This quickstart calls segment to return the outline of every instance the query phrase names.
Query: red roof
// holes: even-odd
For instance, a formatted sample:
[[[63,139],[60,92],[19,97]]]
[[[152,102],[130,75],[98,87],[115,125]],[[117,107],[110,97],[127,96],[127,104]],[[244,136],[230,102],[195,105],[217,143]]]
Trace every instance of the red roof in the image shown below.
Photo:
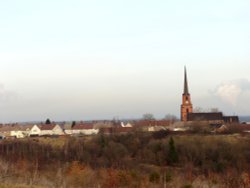
[[[125,133],[133,131],[133,127],[116,127],[115,129],[114,127],[114,132],[117,133]]]
[[[101,132],[105,134],[120,133],[128,133],[133,131],[135,129],[132,127],[103,127],[105,128],[101,128],[100,131]]]
[[[250,131],[250,125],[242,124],[238,126],[240,127],[239,128],[246,131]]]
[[[41,130],[51,130],[57,125],[55,124],[43,124],[39,126]]]

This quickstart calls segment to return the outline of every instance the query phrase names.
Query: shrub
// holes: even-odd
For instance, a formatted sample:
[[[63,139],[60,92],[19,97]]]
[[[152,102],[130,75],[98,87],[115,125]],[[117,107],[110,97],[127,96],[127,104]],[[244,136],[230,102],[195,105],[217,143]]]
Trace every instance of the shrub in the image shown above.
[[[153,173],[150,173],[149,177],[149,181],[153,183],[159,183],[160,179],[160,177],[159,173],[155,172],[151,172]]]
[[[168,163],[169,164],[171,165],[177,163],[178,161],[178,154],[176,150],[174,141],[172,137],[171,137],[169,141],[169,150],[167,159]]]
[[[193,186],[189,184],[185,184],[187,185],[182,186],[182,188],[193,188]]]

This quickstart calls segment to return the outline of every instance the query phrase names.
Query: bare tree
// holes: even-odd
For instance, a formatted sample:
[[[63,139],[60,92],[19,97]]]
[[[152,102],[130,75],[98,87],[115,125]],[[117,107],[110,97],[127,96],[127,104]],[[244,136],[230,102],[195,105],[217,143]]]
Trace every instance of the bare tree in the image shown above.
[[[176,121],[177,119],[177,117],[175,115],[171,114],[166,114],[164,118],[164,120]]]
[[[212,108],[211,107],[210,112],[219,112],[219,109],[217,108]]]
[[[204,112],[204,109],[201,107],[195,107],[193,111],[196,113]]]
[[[154,115],[150,113],[146,113],[145,115],[144,113],[142,119],[145,120],[155,120]]]
[[[209,108],[205,109],[201,107],[195,107],[193,111],[196,113],[207,112],[219,112],[219,109],[215,107],[213,108]]]

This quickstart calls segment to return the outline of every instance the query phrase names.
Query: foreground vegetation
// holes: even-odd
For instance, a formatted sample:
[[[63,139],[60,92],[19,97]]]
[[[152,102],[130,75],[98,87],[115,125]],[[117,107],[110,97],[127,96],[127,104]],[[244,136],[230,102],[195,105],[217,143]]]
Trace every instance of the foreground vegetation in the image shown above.
[[[109,136],[101,135],[85,138],[33,138],[21,140],[5,140],[0,142],[0,183],[0,187],[112,187],[200,187],[204,186],[211,187],[250,187],[250,136],[234,135],[172,135],[164,131],[151,134],[141,133],[136,133],[124,135],[113,135]]]

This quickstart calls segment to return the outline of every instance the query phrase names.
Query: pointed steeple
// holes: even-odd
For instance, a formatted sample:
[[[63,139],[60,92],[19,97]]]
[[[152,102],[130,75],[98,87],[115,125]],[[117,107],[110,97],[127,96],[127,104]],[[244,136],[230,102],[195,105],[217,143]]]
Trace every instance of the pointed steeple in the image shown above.
[[[181,114],[181,121],[185,121],[184,122],[188,121],[188,114],[193,112],[192,104],[191,101],[191,97],[188,90],[188,82],[187,78],[186,65],[184,68],[184,90],[182,96]]]
[[[189,95],[188,86],[187,76],[186,69],[186,65],[184,68],[184,90],[183,94],[185,95]]]

